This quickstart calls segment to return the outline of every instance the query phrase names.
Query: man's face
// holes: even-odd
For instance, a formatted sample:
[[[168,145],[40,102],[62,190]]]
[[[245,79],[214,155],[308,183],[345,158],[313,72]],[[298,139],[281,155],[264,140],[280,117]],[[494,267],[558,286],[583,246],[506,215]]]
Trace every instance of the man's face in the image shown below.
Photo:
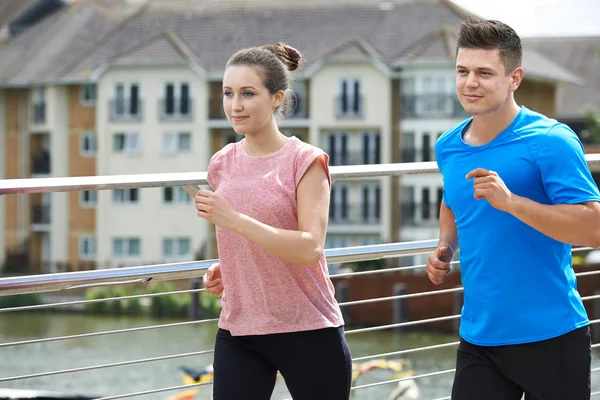
[[[466,112],[474,116],[485,115],[499,110],[505,103],[510,93],[516,90],[515,81],[515,74],[513,70],[507,74],[503,63],[500,58],[500,51],[496,49],[491,50],[481,49],[459,48],[456,59],[456,89],[459,100]]]

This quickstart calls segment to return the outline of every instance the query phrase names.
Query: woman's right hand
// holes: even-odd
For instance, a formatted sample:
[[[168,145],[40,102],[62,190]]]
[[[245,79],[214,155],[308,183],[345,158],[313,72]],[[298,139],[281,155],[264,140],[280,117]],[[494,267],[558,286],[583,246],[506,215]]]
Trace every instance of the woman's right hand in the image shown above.
[[[203,283],[205,287],[207,292],[216,296],[220,297],[223,291],[223,287],[221,273],[220,264],[217,263],[208,268],[208,269],[203,277]]]

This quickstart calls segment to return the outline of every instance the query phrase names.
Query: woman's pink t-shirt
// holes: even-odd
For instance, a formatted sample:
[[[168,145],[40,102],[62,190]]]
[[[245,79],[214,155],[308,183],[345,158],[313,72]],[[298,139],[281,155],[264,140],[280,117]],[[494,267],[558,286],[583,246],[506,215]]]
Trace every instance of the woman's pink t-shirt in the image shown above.
[[[343,319],[338,305],[334,297],[334,287],[329,278],[325,256],[321,257],[318,265],[310,267],[291,263],[273,254],[233,231],[216,227],[218,249],[223,283],[222,309],[219,321],[219,327],[230,331],[233,336],[267,334],[311,330],[344,325]],[[259,157],[250,156],[242,147],[242,142],[227,145],[213,156],[208,166],[208,184],[237,211],[273,227],[290,230],[298,230],[296,188],[308,168],[318,157],[322,157],[323,165],[329,180],[328,157],[322,150],[291,136],[275,153]]]

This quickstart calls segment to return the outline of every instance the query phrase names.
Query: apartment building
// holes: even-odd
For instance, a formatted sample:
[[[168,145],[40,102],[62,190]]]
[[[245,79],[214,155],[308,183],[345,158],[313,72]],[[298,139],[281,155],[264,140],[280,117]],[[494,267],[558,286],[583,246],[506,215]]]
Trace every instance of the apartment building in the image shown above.
[[[434,160],[433,147],[439,134],[466,117],[453,93],[455,36],[452,29],[468,14],[444,0],[376,2],[313,1],[310,8],[300,6],[283,9],[265,0],[250,11],[232,1],[207,6],[195,1],[102,2],[81,0],[64,5],[32,22],[21,33],[8,37],[0,50],[0,156],[0,178],[156,173],[206,170],[211,155],[226,144],[241,139],[229,126],[221,105],[221,79],[228,56],[239,48],[282,40],[300,49],[308,61],[295,76],[293,111],[280,125],[282,131],[323,148],[330,155],[330,166]],[[98,268],[216,257],[213,226],[197,218],[190,198],[178,187],[1,197],[0,261],[15,266],[29,264],[34,272]],[[436,237],[437,215],[442,184],[439,175],[398,177],[333,182],[327,248]],[[574,83],[576,77],[533,51],[526,50],[528,78],[520,90],[523,104],[535,109],[552,103],[557,82]]]

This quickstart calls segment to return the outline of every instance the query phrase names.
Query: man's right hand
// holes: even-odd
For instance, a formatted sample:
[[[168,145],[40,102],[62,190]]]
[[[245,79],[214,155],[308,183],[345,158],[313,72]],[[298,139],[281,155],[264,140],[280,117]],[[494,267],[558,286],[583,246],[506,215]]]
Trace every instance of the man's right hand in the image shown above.
[[[445,243],[440,243],[437,249],[429,255],[426,267],[427,274],[430,280],[436,285],[443,283],[445,279],[451,271],[450,264],[453,257],[453,251],[449,245]]]
[[[216,296],[221,297],[223,290],[222,277],[221,275],[220,264],[217,263],[208,268],[206,272],[203,277],[203,283],[205,287],[207,292]]]

